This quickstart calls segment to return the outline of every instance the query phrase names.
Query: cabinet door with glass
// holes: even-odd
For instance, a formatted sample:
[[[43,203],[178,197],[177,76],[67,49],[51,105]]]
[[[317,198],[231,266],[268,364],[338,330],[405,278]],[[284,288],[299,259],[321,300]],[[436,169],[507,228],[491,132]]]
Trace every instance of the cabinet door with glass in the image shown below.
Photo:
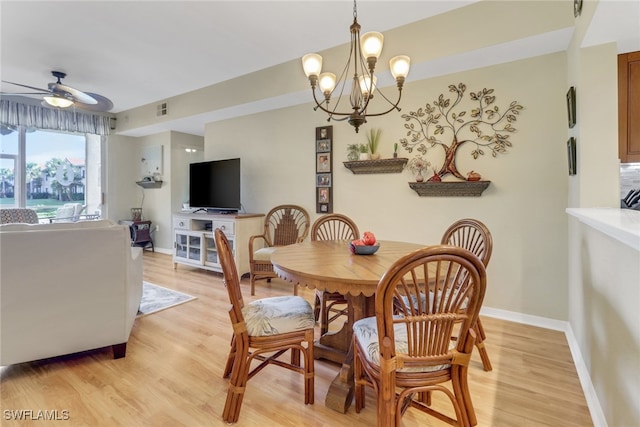
[[[198,265],[203,265],[203,232],[192,232],[181,230],[176,230],[175,233],[174,261],[179,260],[182,262]]]
[[[217,270],[221,271],[221,266],[220,261],[218,255],[218,251],[215,242],[214,235],[209,233],[204,233],[204,247],[203,251],[204,257],[203,256],[204,265],[211,267]],[[231,236],[227,236],[232,253],[235,254],[235,239]]]

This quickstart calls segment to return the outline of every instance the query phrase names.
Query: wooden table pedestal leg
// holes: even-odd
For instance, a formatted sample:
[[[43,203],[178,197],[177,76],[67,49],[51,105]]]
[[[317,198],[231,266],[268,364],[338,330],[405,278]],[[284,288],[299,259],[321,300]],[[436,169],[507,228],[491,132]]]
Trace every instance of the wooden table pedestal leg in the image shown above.
[[[325,400],[325,405],[330,408],[338,412],[346,413],[353,400],[354,393],[353,350],[352,345],[349,345],[349,349],[344,362],[341,367],[340,372],[332,382],[327,393]],[[375,314],[374,297],[366,297],[362,295],[350,296],[352,295],[346,295],[349,303],[348,320],[345,324],[352,337],[352,327],[354,322],[365,317],[374,316]]]

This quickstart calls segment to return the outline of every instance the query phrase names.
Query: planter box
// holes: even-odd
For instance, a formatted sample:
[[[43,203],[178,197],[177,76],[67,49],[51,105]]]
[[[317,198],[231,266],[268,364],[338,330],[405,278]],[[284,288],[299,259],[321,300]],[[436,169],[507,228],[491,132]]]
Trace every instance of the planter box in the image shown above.
[[[439,197],[479,197],[489,185],[491,181],[450,181],[438,182],[429,181],[425,182],[409,182],[409,186],[420,196]]]

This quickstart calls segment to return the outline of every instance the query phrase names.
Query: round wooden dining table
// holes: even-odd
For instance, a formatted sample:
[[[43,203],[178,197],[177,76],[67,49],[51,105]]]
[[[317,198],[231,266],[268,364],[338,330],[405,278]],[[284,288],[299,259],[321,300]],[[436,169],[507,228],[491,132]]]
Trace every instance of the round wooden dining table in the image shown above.
[[[346,297],[348,304],[347,320],[339,331],[331,331],[321,336],[314,345],[314,356],[343,364],[340,371],[328,390],[325,401],[326,406],[345,414],[353,397],[353,352],[351,346],[353,323],[362,318],[375,315],[374,302],[376,288],[380,279],[391,265],[402,256],[426,245],[393,241],[379,241],[380,249],[373,255],[357,255],[350,253],[348,240],[322,240],[311,241],[279,247],[272,254],[271,261],[278,277],[298,285],[329,292],[338,292]]]

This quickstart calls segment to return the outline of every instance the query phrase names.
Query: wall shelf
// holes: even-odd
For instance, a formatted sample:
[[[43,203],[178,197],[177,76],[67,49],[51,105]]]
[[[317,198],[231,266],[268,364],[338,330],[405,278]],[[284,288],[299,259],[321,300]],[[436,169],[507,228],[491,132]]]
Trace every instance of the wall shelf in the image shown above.
[[[352,161],[342,162],[346,168],[352,171],[353,174],[368,174],[391,173],[401,173],[408,161],[408,158],[389,158],[387,159]]]
[[[135,183],[145,189],[152,188],[160,188],[162,185],[163,181],[138,181]]]
[[[409,186],[421,197],[479,197],[492,181],[448,181],[440,182],[428,181],[426,182],[409,182]]]

